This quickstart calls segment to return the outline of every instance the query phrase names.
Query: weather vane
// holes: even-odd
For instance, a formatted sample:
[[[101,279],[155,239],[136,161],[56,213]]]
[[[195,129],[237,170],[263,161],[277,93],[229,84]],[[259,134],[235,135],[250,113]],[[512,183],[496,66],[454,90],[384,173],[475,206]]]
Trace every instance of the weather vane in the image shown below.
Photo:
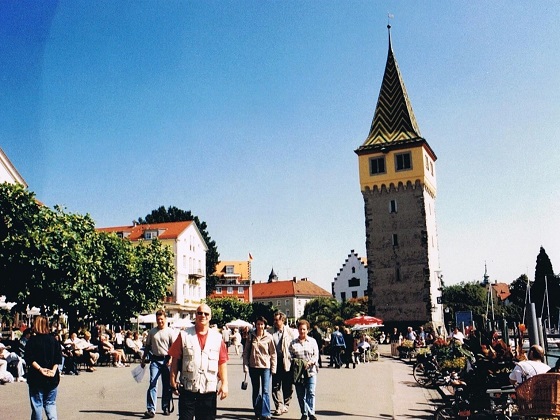
[[[389,28],[391,27],[390,23],[390,19],[393,19],[394,17],[394,15],[390,13],[389,12],[387,16],[388,18],[388,22],[387,27]]]

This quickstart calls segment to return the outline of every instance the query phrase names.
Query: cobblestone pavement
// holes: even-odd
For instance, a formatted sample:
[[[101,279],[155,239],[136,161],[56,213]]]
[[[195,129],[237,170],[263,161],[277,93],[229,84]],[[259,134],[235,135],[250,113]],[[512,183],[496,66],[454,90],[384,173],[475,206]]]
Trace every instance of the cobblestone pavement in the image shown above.
[[[388,346],[381,346],[381,356],[379,361],[359,365],[354,369],[320,368],[317,384],[317,399],[316,414],[319,419],[349,419],[353,420],[368,419],[431,419],[439,397],[438,391],[420,388],[413,379],[411,365],[390,357]],[[147,377],[140,385],[133,380],[130,371],[136,365],[126,368],[100,367],[93,373],[83,372],[78,376],[62,376],[57,402],[59,420],[84,419],[110,419],[115,420],[141,418],[145,408]],[[245,392],[240,387],[243,377],[240,357],[230,353],[229,371],[230,393],[227,399],[218,402],[218,417],[224,419],[252,419],[250,386]],[[26,419],[30,417],[27,385],[23,382],[0,386],[0,419]],[[288,420],[300,420],[300,414],[296,399],[290,406],[290,411],[278,418]],[[156,418],[177,418],[177,411],[169,417],[163,417],[159,406]]]

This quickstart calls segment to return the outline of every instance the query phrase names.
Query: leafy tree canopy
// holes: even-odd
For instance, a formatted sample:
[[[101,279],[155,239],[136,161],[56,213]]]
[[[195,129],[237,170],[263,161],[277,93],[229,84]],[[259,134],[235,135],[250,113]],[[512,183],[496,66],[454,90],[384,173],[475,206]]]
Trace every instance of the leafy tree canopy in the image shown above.
[[[142,224],[159,223],[185,221],[194,221],[205,241],[208,248],[206,256],[206,271],[207,295],[213,294],[218,278],[214,274],[216,266],[219,262],[219,255],[215,241],[212,240],[207,230],[207,224],[189,211],[182,210],[174,206],[169,206],[166,210],[165,206],[161,206],[154,210],[144,218],[138,218],[138,223]]]
[[[170,251],[157,240],[147,246],[133,247],[128,241],[96,231],[91,217],[68,213],[58,206],[52,210],[36,201],[34,194],[19,185],[3,183],[0,187],[0,272],[2,276],[0,284],[0,295],[17,304],[12,310],[25,310],[28,305],[39,307],[45,316],[63,312],[68,316],[70,325],[77,327],[79,321],[90,320],[113,322],[126,319],[139,312],[152,309],[163,298],[168,287],[173,281],[174,272]]]
[[[242,302],[235,298],[209,298],[206,302],[212,309],[212,318],[211,323],[216,324],[221,327],[227,323],[236,319],[241,319],[253,323],[258,316],[264,316],[268,321],[269,325],[272,323],[274,308],[268,305],[260,303],[250,303]]]

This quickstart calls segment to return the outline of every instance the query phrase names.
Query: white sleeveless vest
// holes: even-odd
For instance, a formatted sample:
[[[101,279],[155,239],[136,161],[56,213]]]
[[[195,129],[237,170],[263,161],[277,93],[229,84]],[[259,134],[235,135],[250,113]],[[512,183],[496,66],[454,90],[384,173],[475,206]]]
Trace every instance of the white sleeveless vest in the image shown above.
[[[218,375],[218,366],[219,356],[222,340],[221,334],[209,328],[204,349],[201,349],[194,326],[180,333],[183,347],[182,356],[181,383],[185,389],[193,392],[208,393],[217,391]]]

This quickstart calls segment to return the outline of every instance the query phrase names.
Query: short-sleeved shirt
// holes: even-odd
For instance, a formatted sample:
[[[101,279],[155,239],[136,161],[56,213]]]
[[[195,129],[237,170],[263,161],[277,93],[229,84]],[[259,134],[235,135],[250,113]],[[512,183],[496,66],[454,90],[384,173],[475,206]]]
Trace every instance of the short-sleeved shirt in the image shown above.
[[[174,341],[175,334],[172,328],[166,327],[162,329],[155,327],[150,330],[147,337],[145,346],[147,350],[151,350],[152,354],[159,357],[166,356],[170,347],[171,347]]]
[[[549,366],[539,361],[531,360],[525,360],[527,361],[522,361],[517,364],[512,371],[509,376],[510,379],[516,381],[517,384],[520,384],[530,377],[540,374],[548,372],[551,368]]]
[[[182,353],[183,347],[182,340],[182,336],[180,333],[179,335],[172,345],[168,352],[169,355],[174,359],[178,359],[182,358]],[[220,365],[228,361],[228,355],[227,348],[224,341],[221,341],[220,350],[218,364]],[[205,343],[206,345],[207,334],[197,334],[197,338],[198,338],[201,349],[204,349]]]

